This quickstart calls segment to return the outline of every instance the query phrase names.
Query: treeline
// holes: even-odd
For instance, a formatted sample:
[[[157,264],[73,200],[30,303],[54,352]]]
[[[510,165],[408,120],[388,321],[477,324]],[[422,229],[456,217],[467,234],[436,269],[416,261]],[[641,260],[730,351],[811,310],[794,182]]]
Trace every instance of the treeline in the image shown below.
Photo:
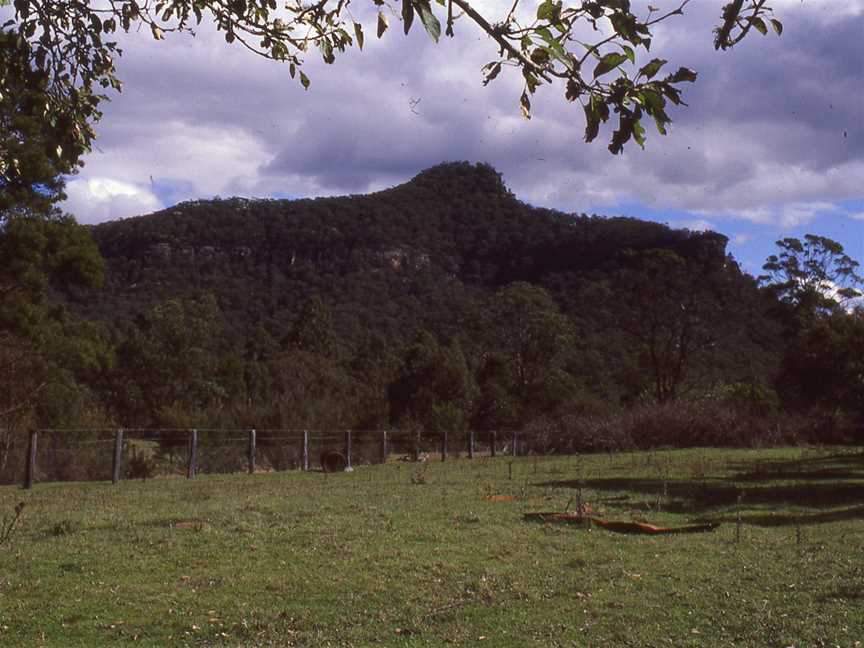
[[[784,240],[760,281],[741,271],[717,233],[696,233],[632,219],[568,214],[531,207],[514,198],[491,167],[463,163],[435,166],[405,185],[367,196],[291,201],[230,199],[184,203],[157,214],[99,225],[89,232],[58,216],[8,218],[3,234],[2,390],[0,462],[21,447],[21,431],[30,426],[81,428],[102,427],[373,429],[388,427],[440,431],[528,429],[556,437],[555,447],[598,449],[668,445],[773,443],[797,439],[836,440],[859,436],[864,412],[864,314],[848,308],[860,282],[856,265],[835,242],[817,236]]]

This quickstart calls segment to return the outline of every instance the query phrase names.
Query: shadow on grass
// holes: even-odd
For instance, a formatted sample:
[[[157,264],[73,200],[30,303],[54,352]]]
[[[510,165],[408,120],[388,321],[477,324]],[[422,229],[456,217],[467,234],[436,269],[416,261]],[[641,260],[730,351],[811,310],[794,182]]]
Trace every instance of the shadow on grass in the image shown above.
[[[830,601],[838,599],[842,599],[854,601],[864,601],[864,586],[858,585],[860,586],[842,586],[830,594],[822,597],[823,601]]]
[[[657,510],[659,501],[661,510],[673,513],[695,515],[711,521],[735,521],[736,516],[717,510],[736,505],[741,495],[742,522],[760,526],[809,525],[864,518],[864,453],[849,453],[789,460],[757,460],[730,464],[731,475],[715,478],[681,480],[656,478],[605,478],[581,480],[548,481],[537,485],[544,487],[586,489],[615,495],[598,501],[616,502],[623,508],[640,511]],[[789,507],[832,509],[805,514],[783,510]],[[745,512],[755,507],[779,510],[775,514]],[[621,500],[621,491],[633,494]]]

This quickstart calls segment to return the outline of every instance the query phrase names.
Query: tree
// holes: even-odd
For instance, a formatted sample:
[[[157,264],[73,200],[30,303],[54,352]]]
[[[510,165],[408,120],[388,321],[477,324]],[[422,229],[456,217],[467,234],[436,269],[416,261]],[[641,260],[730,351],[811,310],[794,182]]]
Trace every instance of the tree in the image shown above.
[[[544,289],[525,282],[516,282],[499,290],[489,301],[487,331],[482,343],[486,348],[478,374],[481,392],[475,419],[481,427],[522,426],[537,414],[549,414],[572,394],[574,387],[572,378],[563,368],[572,348],[573,338],[572,325],[568,318],[559,312],[558,306]]]
[[[99,328],[74,318],[50,296],[53,289],[71,285],[91,285],[100,283],[102,275],[102,260],[87,230],[68,218],[55,213],[48,216],[30,213],[6,212],[0,230],[0,474],[25,425],[66,425],[91,397],[81,379],[97,374],[110,364],[110,353]]]
[[[672,401],[678,397],[696,357],[717,343],[720,332],[717,322],[723,303],[721,292],[723,285],[723,273],[714,271],[701,260],[686,259],[669,250],[648,250],[641,253],[630,253],[626,260],[627,266],[620,275],[618,298],[623,297],[621,325],[636,341],[640,350],[640,364],[650,376],[653,396],[658,403]]]
[[[3,95],[0,99],[0,217],[0,225],[11,210],[26,207],[37,212],[47,213],[54,202],[62,197],[63,183],[62,175],[74,171],[73,164],[57,155],[58,148],[62,149],[67,140],[65,120],[52,126],[43,118],[47,97],[45,79],[31,69],[28,61],[16,44],[14,35],[0,31],[0,76],[4,77]]]
[[[794,345],[790,345],[784,361],[779,381],[780,388],[787,400],[798,406],[819,408],[831,417],[844,414],[850,414],[864,421],[864,310],[857,309],[849,313],[837,310],[819,320],[795,339]]]
[[[472,406],[476,388],[460,345],[457,341],[442,347],[428,331],[421,331],[415,343],[407,349],[399,373],[389,387],[388,394],[391,407],[391,420],[398,425],[418,424],[429,430],[440,428],[444,422],[464,422]]]
[[[26,76],[39,78],[39,92],[45,96],[43,122],[57,128],[50,139],[51,149],[70,165],[91,145],[104,89],[121,90],[114,59],[122,53],[112,35],[145,26],[157,41],[170,32],[194,33],[194,26],[210,19],[229,43],[237,43],[259,56],[288,63],[290,75],[308,88],[310,81],[302,68],[306,54],[316,49],[327,64],[353,45],[363,49],[365,29],[349,10],[350,0],[283,0],[281,9],[277,0],[115,0],[94,6],[87,0],[0,0],[0,4],[13,4],[13,16],[0,27],[11,48],[0,75],[0,96],[23,84]],[[521,7],[519,0],[501,5],[507,11],[492,18],[483,15],[470,0],[401,0],[398,12],[396,0],[370,0],[377,13],[375,30],[379,39],[389,27],[389,16],[399,16],[406,35],[417,18],[434,42],[439,40],[444,22],[444,34],[453,36],[457,22],[470,22],[494,41],[499,54],[482,69],[485,85],[495,79],[506,66],[517,69],[524,82],[519,104],[526,119],[531,117],[531,97],[540,85],[558,83],[567,101],[581,103],[586,119],[585,141],[593,141],[612,112],[618,114],[618,126],[611,136],[610,151],[618,154],[632,137],[642,147],[646,139],[642,117],[653,119],[659,132],[664,135],[671,120],[666,107],[684,105],[679,84],[696,81],[696,72],[683,67],[660,78],[659,73],[668,60],[648,57],[655,26],[682,13],[691,0],[685,0],[666,13],[648,4],[646,16],[636,16],[629,0],[543,0],[536,9]],[[721,22],[715,30],[715,49],[729,49],[754,29],[766,35],[769,25],[780,35],[782,27],[765,0],[733,0],[722,7]],[[1,173],[16,175],[15,152],[4,148]],[[592,42],[583,42],[577,34],[587,24],[599,34]]]
[[[194,300],[170,299],[154,306],[139,317],[136,327],[118,347],[118,365],[112,397],[114,409],[120,421],[128,425],[158,424],[170,426],[176,424],[176,413],[198,419],[223,406],[230,398],[230,390],[221,370],[230,357],[220,345],[223,340],[219,307],[211,294]]]
[[[802,241],[796,238],[785,238],[775,243],[782,250],[776,255],[770,255],[762,269],[768,273],[759,277],[761,283],[776,293],[780,300],[791,307],[799,316],[808,319],[820,313],[827,313],[863,295],[858,287],[864,287],[864,278],[858,273],[859,263],[846,255],[841,244],[828,238],[807,233]]]

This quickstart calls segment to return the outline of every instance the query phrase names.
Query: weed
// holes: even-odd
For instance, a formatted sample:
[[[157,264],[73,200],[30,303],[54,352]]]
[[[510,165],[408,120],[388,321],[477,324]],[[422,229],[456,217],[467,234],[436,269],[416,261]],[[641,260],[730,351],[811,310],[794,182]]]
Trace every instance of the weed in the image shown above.
[[[142,453],[134,452],[128,463],[127,472],[128,477],[132,479],[140,479],[143,481],[153,477],[156,467],[156,461],[151,457],[146,456]]]
[[[0,546],[2,546],[8,542],[11,542],[12,537],[18,526],[19,521],[25,508],[25,502],[21,501],[15,506],[12,514],[6,519],[0,520]]]
[[[429,467],[427,463],[421,463],[414,471],[411,477],[411,483],[415,485],[422,485],[428,483],[427,473]]]
[[[66,519],[56,523],[52,526],[49,533],[53,536],[58,537],[70,535],[78,531],[78,525],[71,520]]]

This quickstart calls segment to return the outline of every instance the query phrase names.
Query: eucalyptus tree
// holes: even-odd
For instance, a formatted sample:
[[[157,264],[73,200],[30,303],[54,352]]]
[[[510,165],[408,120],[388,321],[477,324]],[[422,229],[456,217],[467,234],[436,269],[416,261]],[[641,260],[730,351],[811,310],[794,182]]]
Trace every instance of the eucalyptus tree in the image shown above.
[[[838,306],[860,298],[864,287],[864,276],[860,275],[859,263],[847,255],[841,244],[829,238],[808,233],[802,240],[790,236],[777,241],[778,253],[768,257],[762,269],[767,273],[759,277],[762,283],[775,291],[780,299],[800,311],[820,312],[829,311]]]

